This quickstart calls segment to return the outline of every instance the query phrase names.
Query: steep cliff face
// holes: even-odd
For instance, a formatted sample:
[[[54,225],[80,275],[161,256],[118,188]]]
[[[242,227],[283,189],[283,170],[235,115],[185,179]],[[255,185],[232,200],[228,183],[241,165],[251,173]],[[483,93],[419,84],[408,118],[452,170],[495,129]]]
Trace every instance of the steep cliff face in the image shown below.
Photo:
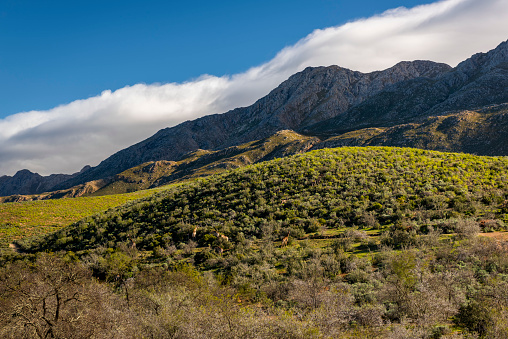
[[[425,61],[414,61],[412,62],[402,62],[386,70],[365,74],[336,66],[309,68],[292,76],[266,96],[249,107],[235,109],[226,113],[207,116],[193,121],[188,121],[174,127],[161,130],[151,137],[111,156],[96,167],[77,177],[60,184],[55,188],[62,189],[89,181],[111,176],[145,162],[161,160],[178,160],[182,155],[197,149],[205,149],[214,150],[268,137],[280,130],[299,130],[314,123],[340,115],[352,107],[392,85],[399,82],[423,76],[433,78],[450,70],[448,65]]]
[[[336,135],[361,128],[371,127],[392,126],[413,121],[431,116],[446,114],[450,111],[455,110],[473,109],[492,104],[500,104],[508,102],[508,42],[504,42],[495,49],[487,53],[479,53],[459,64],[455,69],[432,78],[423,77],[402,81],[379,92],[349,110],[344,114],[326,120],[304,129],[304,132],[315,135],[326,136]]]

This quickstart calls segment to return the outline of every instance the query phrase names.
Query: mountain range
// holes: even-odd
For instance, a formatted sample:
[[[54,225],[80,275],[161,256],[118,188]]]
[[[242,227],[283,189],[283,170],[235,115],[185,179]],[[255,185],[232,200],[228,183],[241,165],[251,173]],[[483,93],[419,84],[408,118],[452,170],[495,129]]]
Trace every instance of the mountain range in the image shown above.
[[[367,73],[358,72],[336,66],[322,67],[310,67],[293,75],[264,97],[247,107],[237,108],[226,113],[210,115],[161,130],[151,137],[114,154],[94,167],[87,167],[72,175],[56,174],[44,177],[24,169],[13,176],[0,176],[0,196],[12,196],[1,200],[8,201],[42,199],[84,195],[116,193],[152,187],[287,155],[325,147],[377,145],[400,146],[488,155],[508,155],[508,40],[487,53],[477,53],[454,68],[445,64],[428,61],[401,62],[386,70]]]

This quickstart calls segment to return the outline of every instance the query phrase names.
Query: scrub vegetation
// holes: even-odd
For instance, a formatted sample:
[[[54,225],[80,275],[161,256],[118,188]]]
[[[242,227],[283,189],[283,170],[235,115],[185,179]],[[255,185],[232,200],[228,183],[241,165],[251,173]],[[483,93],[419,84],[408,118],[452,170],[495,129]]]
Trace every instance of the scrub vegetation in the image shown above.
[[[503,232],[508,222],[508,159],[402,148],[374,147],[346,148],[320,150],[245,167],[182,184],[81,220],[48,235],[24,238],[15,242],[19,253],[4,254],[0,276],[0,320],[3,337],[31,337],[264,338],[505,338],[508,334],[508,249],[504,241],[477,235],[481,233]]]

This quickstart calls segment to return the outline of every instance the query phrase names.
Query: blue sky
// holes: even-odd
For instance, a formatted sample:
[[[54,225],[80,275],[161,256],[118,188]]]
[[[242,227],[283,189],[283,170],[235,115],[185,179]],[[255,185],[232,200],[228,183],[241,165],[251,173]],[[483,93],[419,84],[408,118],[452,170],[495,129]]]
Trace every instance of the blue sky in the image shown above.
[[[45,175],[53,173],[74,173],[87,164],[94,166],[117,151],[149,137],[162,128],[174,126],[184,121],[252,104],[293,74],[311,66],[337,65],[364,72],[386,69],[403,60],[431,60],[455,66],[475,53],[489,51],[508,38],[508,0],[369,1],[316,0],[200,1],[187,2],[159,1],[98,1],[94,0],[50,1],[0,0],[0,175],[12,175],[22,168]]]
[[[94,96],[108,89],[113,90],[138,83],[152,83],[181,82],[195,78],[203,74],[222,75],[239,73],[271,59],[284,47],[293,44],[316,29],[339,25],[359,17],[368,17],[399,6],[409,7],[432,2],[419,0],[356,1],[328,0],[182,1],[81,1],[2,0],[0,6],[0,118],[15,113],[32,110],[44,110],[79,99]]]

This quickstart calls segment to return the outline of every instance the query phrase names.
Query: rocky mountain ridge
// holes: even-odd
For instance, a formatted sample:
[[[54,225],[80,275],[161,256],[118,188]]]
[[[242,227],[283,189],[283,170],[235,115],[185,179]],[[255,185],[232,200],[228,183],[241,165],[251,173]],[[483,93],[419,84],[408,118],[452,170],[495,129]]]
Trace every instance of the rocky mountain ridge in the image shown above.
[[[42,176],[37,173],[34,173],[26,169],[18,171],[14,176],[0,176],[0,196],[5,196],[15,194],[36,194],[46,192],[52,189],[59,184],[65,181],[75,177],[85,172],[91,168],[90,166],[85,166],[81,171],[70,175],[66,174],[52,174],[48,176]]]
[[[441,74],[434,78],[421,77],[400,82],[372,96],[341,115],[318,123],[303,130],[304,133],[329,137],[362,128],[373,127],[387,127],[425,119],[430,116],[442,115],[454,110],[480,109],[487,105],[508,103],[508,42],[502,43],[495,49],[487,53],[479,53],[464,61],[451,71]]]
[[[292,76],[267,95],[248,107],[235,109],[226,113],[206,116],[192,121],[188,121],[174,127],[162,129],[153,136],[113,155],[79,177],[73,178],[55,187],[61,189],[88,181],[104,178],[145,162],[160,160],[178,160],[185,154],[197,149],[216,150],[268,137],[281,130],[298,130],[315,123],[341,114],[369,97],[398,82],[423,76],[432,78],[451,70],[450,66],[428,61],[414,61],[410,62],[402,62],[386,70],[364,74],[336,66],[309,68]]]
[[[181,161],[188,153],[201,149],[213,152],[269,137],[282,130],[292,130],[308,136],[320,138],[325,142],[312,147],[327,147],[325,145],[341,145],[346,141],[353,144],[410,145],[436,149],[448,149],[439,145],[432,131],[433,141],[423,142],[415,136],[435,117],[452,114],[463,117],[466,110],[472,110],[481,115],[486,106],[508,103],[508,42],[504,42],[488,53],[477,53],[454,68],[447,65],[426,61],[401,62],[387,70],[368,73],[357,72],[336,66],[308,68],[292,76],[278,87],[249,107],[237,108],[226,113],[210,115],[169,128],[162,129],[150,138],[116,153],[96,166],[80,173],[55,181],[53,186],[37,186],[55,190],[65,190],[90,182],[107,181],[122,172],[145,163],[160,161]],[[475,134],[478,138],[469,142],[472,147],[464,148],[461,141],[444,138],[451,146],[451,150],[485,154],[482,149],[492,149],[484,145],[480,134]],[[503,140],[506,135],[502,114],[495,114],[489,124],[489,131]],[[18,185],[13,185],[3,176],[0,180],[0,187],[5,187],[0,194],[21,192]],[[443,128],[438,133],[452,133],[453,131]],[[345,134],[358,131],[355,138]],[[498,155],[503,155],[505,148],[501,147]],[[406,138],[415,138],[413,143]],[[394,133],[404,129],[405,133]],[[381,129],[373,134],[374,128]]]

